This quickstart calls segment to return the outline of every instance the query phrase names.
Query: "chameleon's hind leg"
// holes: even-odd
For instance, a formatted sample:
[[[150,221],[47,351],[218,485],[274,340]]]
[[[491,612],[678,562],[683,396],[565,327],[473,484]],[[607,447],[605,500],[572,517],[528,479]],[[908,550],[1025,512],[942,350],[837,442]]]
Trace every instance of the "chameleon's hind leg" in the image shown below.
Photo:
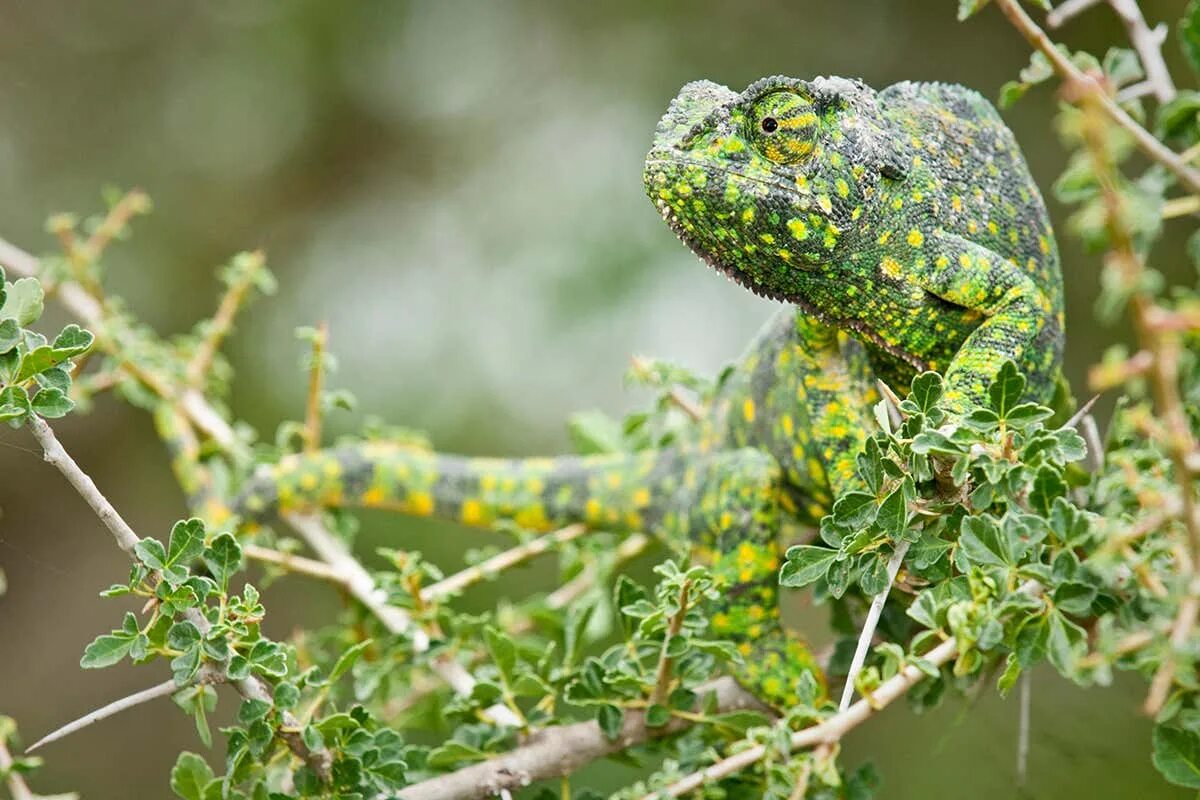
[[[668,534],[674,529],[686,534],[695,560],[710,566],[721,594],[710,624],[714,633],[735,643],[744,661],[735,673],[740,682],[766,702],[783,709],[798,702],[797,684],[806,672],[823,685],[822,675],[805,643],[781,625],[777,574],[781,558],[781,471],[776,461],[762,451],[747,448],[714,453],[697,458],[686,470],[676,518],[670,515],[663,521]]]

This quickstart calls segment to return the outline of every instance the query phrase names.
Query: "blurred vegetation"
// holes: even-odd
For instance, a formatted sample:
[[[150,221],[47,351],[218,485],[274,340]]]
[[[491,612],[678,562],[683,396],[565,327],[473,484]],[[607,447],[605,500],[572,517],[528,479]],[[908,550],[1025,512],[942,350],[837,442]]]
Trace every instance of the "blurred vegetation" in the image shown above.
[[[442,450],[519,454],[565,449],[566,412],[592,406],[616,413],[646,398],[624,392],[620,379],[633,352],[663,356],[709,372],[736,355],[772,309],[704,269],[663,227],[641,194],[641,160],[663,105],[685,81],[706,76],[738,88],[766,73],[858,75],[877,87],[903,78],[963,82],[991,96],[1027,62],[1027,50],[996,13],[957,26],[948,3],[851,0],[730,3],[395,2],[190,2],[24,3],[0,2],[0,235],[33,250],[52,248],[42,224],[52,212],[91,206],[99,185],[141,185],[155,197],[155,213],[107,258],[113,289],[162,333],[182,332],[211,311],[217,289],[212,273],[236,251],[262,246],[280,280],[280,292],[246,317],[230,355],[238,374],[235,413],[262,427],[301,414],[304,390],[293,327],[327,319],[340,365],[336,384],[354,387],[363,411],[428,430]],[[9,585],[0,600],[0,649],[21,656],[0,659],[0,706],[30,734],[51,728],[96,703],[142,687],[146,677],[130,670],[79,673],[78,654],[113,614],[94,594],[127,566],[37,453],[6,442],[0,453],[0,561]],[[1085,696],[1049,675],[1036,682],[1029,793],[1039,797],[1174,797],[1145,758],[1150,725],[1134,712],[1139,687]],[[970,778],[977,797],[1011,798],[1017,712],[985,693],[984,699],[917,718],[895,710],[847,740],[848,762],[872,758],[886,777],[885,797],[931,797]],[[195,746],[192,722],[168,704],[146,706],[79,735],[70,760],[53,758],[40,777],[45,789],[87,787],[86,797],[163,796],[164,778],[178,750]],[[145,415],[104,399],[93,415],[64,425],[75,455],[140,531],[164,532],[181,513],[181,499]],[[1090,332],[1099,279],[1095,265],[1060,234],[1068,292],[1068,373],[1075,384],[1119,331]],[[1050,91],[1034,91],[1006,115],[1044,187],[1056,177],[1065,155],[1046,129],[1056,101]],[[284,580],[267,593],[268,633],[282,639],[295,621],[321,621],[336,609],[335,593],[315,584]],[[439,538],[437,526],[369,516],[364,545],[413,543],[435,561],[456,556],[462,539]],[[1063,35],[1075,47],[1103,50],[1121,31],[1112,15],[1100,10]],[[553,571],[545,565],[514,574],[515,594],[552,585]],[[503,581],[471,595],[468,604],[482,609],[509,592]],[[1143,2],[1148,19],[1176,19],[1182,2]],[[50,484],[64,501],[49,508],[31,500]],[[147,757],[114,771],[132,747]],[[606,766],[594,770],[618,785],[626,776]],[[1166,261],[1168,279],[1190,267]],[[1167,239],[1163,251],[1182,252],[1182,242]],[[52,685],[54,704],[39,698]]]

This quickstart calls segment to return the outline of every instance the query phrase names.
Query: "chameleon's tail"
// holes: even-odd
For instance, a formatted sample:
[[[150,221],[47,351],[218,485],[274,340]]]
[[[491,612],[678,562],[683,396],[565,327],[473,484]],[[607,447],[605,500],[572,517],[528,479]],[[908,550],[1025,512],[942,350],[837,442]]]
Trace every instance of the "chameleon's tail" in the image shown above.
[[[651,501],[661,497],[662,483],[676,478],[675,455],[661,451],[638,453],[532,459],[474,458],[443,454],[407,445],[376,442],[289,456],[252,477],[234,503],[234,511],[247,518],[261,518],[274,513],[323,507],[361,507],[386,509],[417,516],[439,518],[485,528],[507,519],[528,530],[543,531],[582,521],[618,533],[658,527],[661,511]]]

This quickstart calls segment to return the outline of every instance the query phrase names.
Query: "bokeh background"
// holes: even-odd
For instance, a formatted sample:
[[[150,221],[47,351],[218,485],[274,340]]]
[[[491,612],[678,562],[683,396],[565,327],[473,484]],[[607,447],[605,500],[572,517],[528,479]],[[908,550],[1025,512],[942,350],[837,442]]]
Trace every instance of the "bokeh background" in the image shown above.
[[[739,88],[765,74],[858,76],[877,86],[905,78],[967,83],[991,96],[1027,62],[1027,49],[995,10],[959,26],[952,2],[886,0],[706,2],[337,2],[264,0],[55,2],[0,0],[0,236],[37,252],[53,246],[42,225],[53,211],[96,211],[102,185],[143,186],[157,206],[106,259],[114,291],[161,333],[183,332],[214,306],[214,268],[237,250],[264,247],[282,286],[276,297],[253,305],[229,351],[238,373],[234,410],[269,436],[279,419],[300,417],[303,392],[294,327],[328,319],[340,368],[334,383],[357,393],[361,410],[335,423],[350,430],[367,412],[429,431],[440,447],[470,453],[532,454],[565,449],[564,417],[580,407],[620,413],[646,399],[621,387],[631,353],[654,354],[710,371],[735,356],[774,307],[730,285],[681,248],[642,195],[640,165],[656,120],[681,83],[704,76]],[[86,642],[120,618],[121,606],[95,593],[126,573],[126,562],[82,503],[38,456],[27,433],[0,431],[0,563],[9,585],[0,602],[0,712],[17,717],[27,741],[97,705],[163,679],[156,668],[80,672],[76,663]],[[874,760],[885,778],[884,798],[1165,798],[1186,796],[1163,785],[1149,764],[1149,723],[1136,713],[1142,685],[1134,679],[1087,693],[1040,673],[1035,682],[1030,778],[1023,793],[1014,787],[1017,706],[986,692],[974,703],[950,702],[922,718],[896,707],[845,741],[848,761]],[[78,789],[89,799],[168,796],[167,773],[179,749],[201,750],[189,719],[165,701],[123,715],[46,749],[47,766],[35,783],[42,791]],[[110,399],[60,427],[67,446],[141,533],[162,536],[184,509],[146,416]],[[1126,334],[1091,322],[1099,264],[1060,235],[1068,288],[1068,371],[1076,384],[1106,345]],[[1055,97],[1043,88],[1006,114],[1044,187],[1056,176],[1065,156],[1050,129]],[[329,619],[338,600],[324,587],[289,578],[272,587],[266,599],[270,635]],[[447,566],[479,538],[439,535],[373,516],[360,547],[410,542]],[[1104,8],[1071,25],[1065,40],[1098,53],[1124,36]],[[485,608],[500,595],[549,587],[553,569],[541,564],[473,594],[467,602]],[[1177,19],[1184,3],[1143,2],[1150,20]],[[589,772],[598,788],[613,788],[630,774],[608,767]],[[1177,79],[1188,77],[1169,45]],[[1050,202],[1061,228],[1064,209]]]

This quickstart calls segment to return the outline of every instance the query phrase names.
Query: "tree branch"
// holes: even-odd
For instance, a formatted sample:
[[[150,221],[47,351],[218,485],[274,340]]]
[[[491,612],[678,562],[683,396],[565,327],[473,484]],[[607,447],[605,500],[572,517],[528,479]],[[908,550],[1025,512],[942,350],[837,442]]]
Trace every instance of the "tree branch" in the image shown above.
[[[898,698],[926,676],[914,666],[906,665],[894,676],[879,686],[872,694],[822,723],[793,733],[789,740],[792,750],[837,742],[850,731]],[[646,796],[643,800],[655,800],[662,797],[678,797],[747,768],[764,758],[769,750],[765,745],[756,745],[720,761],[701,771],[692,774],[661,791]],[[953,638],[945,641],[922,657],[938,668],[957,656],[957,644]]]
[[[399,797],[405,800],[479,800],[507,791],[517,790],[537,781],[568,775],[586,764],[651,739],[668,735],[689,727],[692,722],[678,718],[659,728],[648,728],[642,711],[627,711],[621,731],[615,740],[608,739],[595,722],[590,721],[548,728],[535,734],[521,746],[496,758],[415,784],[401,791]],[[752,708],[761,708],[759,701],[743,689],[731,678],[721,678],[708,685],[699,694],[715,693],[718,712]]]
[[[1067,81],[1089,89],[1106,116],[1131,135],[1138,148],[1151,159],[1163,165],[1193,192],[1200,192],[1200,173],[1188,165],[1180,156],[1164,145],[1120,108],[1095,80],[1078,69],[1054,44],[1019,4],[1018,0],[996,0],[997,5],[1014,26],[1034,48],[1043,54],[1060,77]]]
[[[60,444],[49,425],[37,415],[28,415],[28,425],[43,448],[46,460],[58,469],[77,490],[113,535],[121,549],[132,557],[139,538],[88,476]],[[325,750],[310,750],[301,738],[299,722],[288,712],[283,712],[283,725],[278,732],[295,754],[306,762],[327,783],[330,777],[331,755]],[[242,697],[273,702],[271,689],[258,677],[252,676],[235,684]],[[204,633],[209,627],[207,619],[196,609],[190,609],[184,615]]]

